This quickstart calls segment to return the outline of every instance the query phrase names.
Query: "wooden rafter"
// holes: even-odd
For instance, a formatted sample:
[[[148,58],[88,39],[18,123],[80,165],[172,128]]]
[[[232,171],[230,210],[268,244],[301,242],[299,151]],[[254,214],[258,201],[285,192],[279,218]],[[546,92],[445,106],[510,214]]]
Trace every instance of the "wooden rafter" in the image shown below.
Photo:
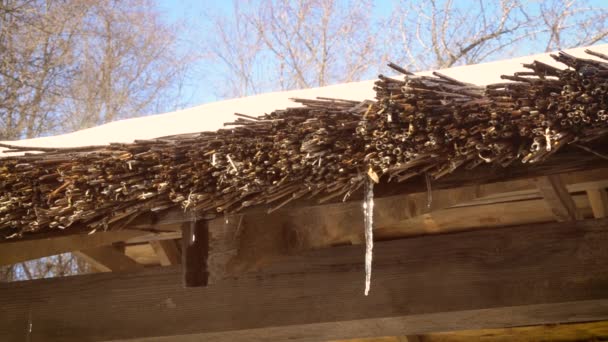
[[[159,259],[161,266],[167,266],[179,264],[181,261],[181,255],[177,247],[175,240],[158,240],[156,241],[150,241],[150,244],[154,250]]]
[[[15,263],[78,250],[83,250],[110,245],[117,242],[126,241],[135,238],[147,235],[146,231],[136,230],[124,230],[122,231],[103,231],[92,234],[76,234],[43,239],[10,241],[0,244],[0,266],[13,264]]]
[[[537,185],[546,203],[552,211],[558,221],[570,221],[580,219],[583,217],[578,210],[574,201],[560,175],[550,175],[537,178]]]
[[[204,288],[183,289],[180,267],[168,267],[128,274],[101,274],[5,284],[0,284],[0,305],[7,314],[0,321],[0,339],[9,341],[23,338],[29,321],[33,319],[32,340],[80,341],[84,336],[93,340],[121,339],[162,336],[197,334],[197,338],[218,341],[232,341],[256,339],[306,341],[386,335],[407,335],[438,331],[601,320],[608,319],[608,250],[603,248],[608,242],[608,220],[591,220],[514,227],[430,236],[376,243],[375,250],[372,289],[369,297],[363,296],[363,249],[359,246],[334,247],[287,258],[264,272],[223,280]]]
[[[74,252],[74,254],[83,259],[93,266],[97,270],[101,272],[132,271],[143,269],[143,265],[139,264],[124,254],[124,252],[112,246],[101,246],[103,247],[98,247]]]

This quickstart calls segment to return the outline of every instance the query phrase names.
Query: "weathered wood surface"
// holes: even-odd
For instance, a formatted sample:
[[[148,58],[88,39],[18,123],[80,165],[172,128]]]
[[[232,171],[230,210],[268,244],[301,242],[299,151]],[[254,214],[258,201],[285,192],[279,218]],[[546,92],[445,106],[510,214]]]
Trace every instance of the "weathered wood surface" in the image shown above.
[[[135,338],[199,333],[198,338],[217,341],[290,339],[296,341],[308,341],[369,336],[418,334],[426,332],[608,319],[608,220],[592,220],[473,231],[454,234],[433,235],[376,244],[370,297],[363,296],[363,250],[361,246],[334,247],[288,258],[264,272],[221,281],[204,288],[182,288],[180,268],[167,267],[128,274],[112,273],[5,284],[0,284],[0,340],[24,340],[31,324],[30,340],[55,340],[74,341]]]
[[[182,244],[182,256],[183,283],[185,287],[207,286],[209,277],[207,263],[209,252],[209,240],[208,223],[205,221],[198,221],[194,220],[183,224],[182,236],[181,240]]]

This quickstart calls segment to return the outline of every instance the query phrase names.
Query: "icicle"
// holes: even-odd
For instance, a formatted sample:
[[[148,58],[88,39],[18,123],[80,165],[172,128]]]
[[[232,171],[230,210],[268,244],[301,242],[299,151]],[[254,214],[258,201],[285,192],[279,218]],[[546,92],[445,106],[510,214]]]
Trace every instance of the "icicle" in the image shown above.
[[[431,177],[429,173],[426,173],[425,175],[427,191],[427,208],[430,209],[431,209],[432,203],[432,196],[431,181]]]
[[[373,180],[368,177],[366,177],[365,183],[363,209],[364,216],[365,234],[365,289],[364,293],[366,297],[369,293],[371,282],[372,261],[373,249],[373,217],[374,197],[373,188],[374,184]]]

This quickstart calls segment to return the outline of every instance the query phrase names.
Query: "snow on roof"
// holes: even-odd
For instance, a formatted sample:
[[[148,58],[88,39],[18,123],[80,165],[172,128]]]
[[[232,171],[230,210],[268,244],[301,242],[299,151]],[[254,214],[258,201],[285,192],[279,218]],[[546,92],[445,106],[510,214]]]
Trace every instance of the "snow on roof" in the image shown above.
[[[376,80],[369,80],[309,89],[269,93],[211,103],[173,112],[116,121],[95,127],[61,135],[23,140],[8,143],[23,146],[72,147],[113,143],[128,143],[140,139],[149,139],[164,136],[215,130],[222,128],[224,123],[236,120],[234,113],[250,114],[256,116],[276,110],[300,105],[288,100],[292,98],[309,98],[324,97],[354,100],[374,99],[373,85]],[[536,60],[560,67],[564,67],[553,59],[546,53],[474,65],[462,66],[441,70],[439,72],[462,81],[479,85],[502,82],[500,76],[523,70],[522,64]],[[583,52],[587,47],[564,50],[568,53],[578,57],[591,58]],[[608,54],[608,44],[590,47],[591,50]],[[419,75],[431,75],[430,71],[417,73]]]

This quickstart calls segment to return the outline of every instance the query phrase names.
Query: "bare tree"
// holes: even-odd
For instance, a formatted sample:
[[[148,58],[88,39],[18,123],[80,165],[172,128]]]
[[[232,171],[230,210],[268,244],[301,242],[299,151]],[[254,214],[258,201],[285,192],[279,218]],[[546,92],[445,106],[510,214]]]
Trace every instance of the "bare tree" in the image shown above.
[[[283,90],[327,85],[334,83],[358,80],[370,70],[370,66],[377,64],[374,55],[374,37],[371,26],[371,3],[364,1],[349,1],[327,0],[297,1],[278,0],[254,4],[250,3],[246,6],[235,7],[233,20],[226,18],[216,21],[214,36],[220,37],[211,52],[223,65],[230,77],[233,88],[230,95],[237,96],[278,89]]]
[[[177,27],[164,23],[155,9],[155,3],[150,0],[110,0],[106,1],[84,0],[0,0],[0,140],[15,140],[88,127],[117,119],[175,108],[179,103],[179,86],[192,62],[188,48],[177,48]],[[87,272],[86,264],[68,253],[0,268],[0,280],[22,280]]]
[[[258,93],[262,86],[259,80],[259,67],[257,63],[261,53],[261,40],[252,21],[247,18],[248,6],[239,2],[233,2],[231,17],[221,16],[216,16],[209,18],[213,23],[213,34],[204,38],[210,42],[206,46],[210,53],[214,58],[214,62],[223,66],[227,71],[217,82],[224,85],[220,87],[221,95],[228,97],[240,97]]]
[[[64,80],[69,78],[74,70],[65,62],[70,61],[75,39],[73,32],[80,22],[81,15],[67,16],[66,12],[76,13],[80,10],[77,6],[71,7],[64,6],[60,8],[51,2],[9,0],[3,1],[0,13],[0,139],[30,138],[55,128],[56,122],[50,118],[57,103],[63,88]]]
[[[582,0],[546,0],[539,4],[539,14],[537,20],[539,27],[543,28],[544,37],[540,38],[546,41],[546,45],[545,51],[549,51],[580,46],[592,45],[600,42],[604,42],[608,41],[608,8],[593,6],[590,1]]]
[[[69,101],[64,102],[64,109],[73,129],[92,126],[122,118],[137,116],[152,111],[175,109],[180,94],[174,91],[183,79],[185,73],[191,61],[189,55],[176,48],[177,33],[176,29],[163,23],[154,9],[154,3],[147,0],[137,0],[123,1],[114,0],[98,2],[89,8],[88,19],[84,26],[76,62],[79,71],[75,76],[70,88]]]
[[[30,280],[44,278],[56,277],[80,274],[88,273],[92,271],[91,267],[83,260],[74,256],[70,253],[65,253],[39,259],[22,262],[17,264],[0,267],[0,282],[5,282],[23,280]]]
[[[430,0],[429,2],[401,3],[393,13],[390,23],[391,32],[387,46],[391,47],[388,51],[388,55],[392,55],[401,63],[414,70],[421,70],[435,68],[446,68],[462,64],[468,64],[480,62],[497,53],[510,48],[532,35],[530,20],[525,14],[518,0],[502,0],[498,2],[489,2],[481,0],[469,3],[464,7],[451,0]]]
[[[179,96],[177,89],[190,64],[187,50],[176,48],[176,28],[161,21],[152,0],[99,1],[87,0],[3,0],[0,7],[0,140],[27,138],[87,127],[122,118],[134,116],[165,109],[173,109]]]
[[[518,0],[501,0],[496,2],[480,0],[466,3],[449,0],[431,0],[427,2],[410,2],[402,1],[394,10],[390,22],[390,32],[384,45],[389,47],[384,53],[413,70],[444,68],[465,64],[472,64],[493,59],[593,44],[607,41],[608,35],[607,19],[608,9],[591,6],[590,1],[580,0],[544,0],[524,3]]]

